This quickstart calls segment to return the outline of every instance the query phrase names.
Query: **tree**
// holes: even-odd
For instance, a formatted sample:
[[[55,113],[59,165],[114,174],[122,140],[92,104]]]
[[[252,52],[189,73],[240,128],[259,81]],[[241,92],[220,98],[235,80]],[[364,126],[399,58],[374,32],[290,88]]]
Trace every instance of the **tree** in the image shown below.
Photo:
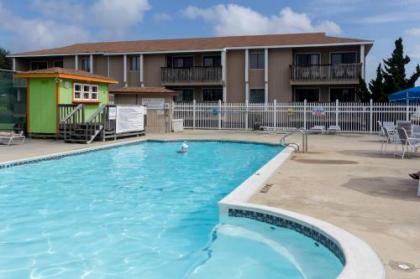
[[[384,60],[384,69],[382,70],[383,80],[383,89],[386,95],[394,93],[398,91],[413,87],[415,83],[420,76],[420,68],[418,64],[415,71],[407,80],[405,66],[410,63],[410,58],[404,54],[403,41],[401,37],[395,41],[395,48],[390,58]]]
[[[367,87],[365,80],[360,76],[359,79],[359,86],[356,91],[356,94],[358,98],[361,102],[369,102],[372,97],[372,95]]]
[[[388,102],[388,96],[385,92],[384,85],[384,79],[383,72],[381,64],[379,64],[376,71],[376,78],[371,80],[369,84],[369,90],[370,90],[373,101],[378,102]]]
[[[9,53],[10,52],[5,49],[0,47],[0,69],[11,69],[11,65],[10,60],[7,56]]]

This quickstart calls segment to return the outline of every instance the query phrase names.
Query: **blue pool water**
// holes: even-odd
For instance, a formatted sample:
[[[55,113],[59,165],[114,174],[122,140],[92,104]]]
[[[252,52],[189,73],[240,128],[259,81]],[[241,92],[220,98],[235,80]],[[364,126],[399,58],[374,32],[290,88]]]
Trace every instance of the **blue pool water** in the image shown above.
[[[218,213],[217,202],[278,153],[282,147],[257,144],[210,142],[189,142],[190,148],[188,154],[178,154],[179,142],[162,143],[158,142],[147,142],[13,167],[0,170],[0,278],[222,278],[335,278],[342,268],[337,258],[324,247],[315,245],[314,241],[295,232],[240,218],[236,218],[227,224],[218,224]]]

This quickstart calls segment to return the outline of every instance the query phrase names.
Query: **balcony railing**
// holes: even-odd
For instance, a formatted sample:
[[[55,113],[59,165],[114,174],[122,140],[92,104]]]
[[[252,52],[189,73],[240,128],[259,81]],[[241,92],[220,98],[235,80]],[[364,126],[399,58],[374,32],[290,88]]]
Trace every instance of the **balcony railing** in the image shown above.
[[[201,82],[220,82],[222,79],[222,67],[199,67],[183,68],[179,68],[161,67],[161,79],[162,83],[178,83]]]
[[[359,80],[358,79],[361,73],[361,63],[354,63],[352,64],[347,64],[325,65],[311,65],[307,66],[295,65],[291,65],[291,81],[338,81]]]

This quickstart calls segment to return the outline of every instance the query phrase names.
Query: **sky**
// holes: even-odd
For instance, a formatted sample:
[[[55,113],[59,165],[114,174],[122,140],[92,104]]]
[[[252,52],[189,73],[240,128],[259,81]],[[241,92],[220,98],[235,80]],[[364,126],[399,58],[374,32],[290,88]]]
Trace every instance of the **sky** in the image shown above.
[[[420,0],[290,0],[246,0],[240,1],[200,0],[0,0],[0,46],[14,52],[61,46],[81,42],[193,37],[277,33],[325,32],[329,35],[374,40],[374,46],[367,58],[367,69],[368,79],[373,78],[377,64],[390,55],[394,47],[394,41],[399,37],[403,38],[406,52],[413,59],[408,68],[409,74],[420,61]]]

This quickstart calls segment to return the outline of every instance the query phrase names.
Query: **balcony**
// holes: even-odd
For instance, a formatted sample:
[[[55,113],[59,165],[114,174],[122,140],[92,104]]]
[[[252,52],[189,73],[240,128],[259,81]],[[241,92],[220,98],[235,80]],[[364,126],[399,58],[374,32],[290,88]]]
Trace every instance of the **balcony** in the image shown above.
[[[197,67],[183,68],[179,68],[161,67],[161,81],[163,85],[190,85],[194,84],[213,85],[218,85],[222,83],[222,67]]]
[[[308,84],[358,84],[361,73],[361,63],[355,63],[353,64],[322,65],[311,65],[307,66],[293,65],[290,66],[291,70],[291,85]]]

